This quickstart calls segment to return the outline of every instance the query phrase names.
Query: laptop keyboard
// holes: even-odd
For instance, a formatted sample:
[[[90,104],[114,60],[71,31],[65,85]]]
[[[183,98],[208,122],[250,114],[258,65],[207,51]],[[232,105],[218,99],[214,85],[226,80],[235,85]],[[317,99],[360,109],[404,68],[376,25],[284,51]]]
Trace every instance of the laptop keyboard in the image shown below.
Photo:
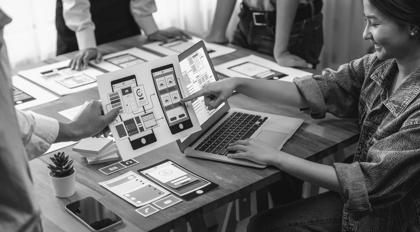
[[[250,137],[267,119],[267,117],[262,117],[258,115],[249,114],[245,113],[235,112],[227,118],[222,124],[198,145],[195,149],[201,151],[216,154],[222,155],[226,155],[228,152],[226,148],[229,144],[238,140],[246,139]]]

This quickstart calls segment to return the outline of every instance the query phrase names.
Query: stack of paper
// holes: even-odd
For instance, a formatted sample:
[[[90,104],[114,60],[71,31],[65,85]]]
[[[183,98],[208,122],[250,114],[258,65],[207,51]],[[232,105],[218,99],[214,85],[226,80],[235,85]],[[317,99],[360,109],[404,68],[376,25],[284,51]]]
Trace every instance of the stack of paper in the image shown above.
[[[92,138],[87,138],[80,140],[78,144],[73,147],[73,151],[77,152],[85,158],[88,164],[97,164],[102,163],[119,160],[120,159],[117,147],[116,146],[112,139],[108,138],[96,138],[90,137]]]

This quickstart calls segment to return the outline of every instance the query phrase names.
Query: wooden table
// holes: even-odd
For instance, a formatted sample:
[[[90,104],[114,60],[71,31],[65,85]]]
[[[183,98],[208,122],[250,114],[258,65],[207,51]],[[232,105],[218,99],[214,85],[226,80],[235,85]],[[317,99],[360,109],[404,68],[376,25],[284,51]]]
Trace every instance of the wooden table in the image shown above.
[[[64,211],[64,205],[72,201],[89,196],[93,196],[123,218],[124,224],[115,228],[119,231],[164,231],[183,224],[188,220],[200,224],[196,216],[219,207],[279,180],[282,173],[275,168],[257,169],[186,157],[180,152],[177,146],[173,143],[136,158],[140,164],[108,176],[101,174],[97,169],[106,165],[87,165],[78,154],[72,152],[70,147],[63,150],[75,160],[74,165],[77,172],[76,194],[68,199],[55,198],[46,163],[50,161],[48,155],[29,161],[35,187],[35,195],[42,209],[45,231],[89,231],[86,227],[79,223],[70,215]],[[185,201],[157,213],[146,218],[135,212],[135,208],[131,205],[100,186],[98,182],[113,178],[129,170],[135,171],[165,159],[170,159],[190,170],[218,184],[217,188],[201,196],[189,201]],[[289,153],[306,159],[319,160],[346,146],[353,144],[358,138],[358,129],[355,121],[338,119],[330,115],[320,120],[313,120],[307,115],[294,108],[263,103],[239,94],[232,97],[229,102],[232,106],[288,116],[303,118],[305,121],[295,134],[285,145],[283,150]],[[31,109],[37,112],[57,118],[65,120],[58,112],[65,109],[79,105],[89,99],[99,99],[96,87],[76,94],[65,96],[56,101]],[[145,42],[144,38],[136,36],[100,46],[100,50],[105,54],[133,47],[138,47]],[[238,47],[236,52],[214,59],[215,65],[240,57],[256,53]],[[46,63],[56,62],[71,57],[72,53],[47,60]]]

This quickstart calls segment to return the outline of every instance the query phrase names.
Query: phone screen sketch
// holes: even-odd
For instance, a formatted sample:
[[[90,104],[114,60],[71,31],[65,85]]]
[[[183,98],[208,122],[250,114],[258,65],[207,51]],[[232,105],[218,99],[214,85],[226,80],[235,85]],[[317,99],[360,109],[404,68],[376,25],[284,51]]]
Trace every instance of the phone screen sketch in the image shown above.
[[[108,94],[111,109],[118,108],[122,109],[122,113],[118,117],[116,126],[117,135],[113,135],[118,139],[124,139],[127,137],[133,149],[135,150],[157,141],[155,134],[153,129],[158,126],[157,120],[152,110],[145,107],[148,103],[147,97],[145,92],[144,85],[138,85],[135,74],[134,75],[111,81],[112,93]]]
[[[169,64],[161,67],[155,68],[151,70],[153,80],[158,96],[161,105],[164,112],[165,117],[170,129],[171,133],[175,134],[182,131],[192,127],[193,125],[187,110],[186,106],[181,101],[181,93],[173,65]]]
[[[130,54],[126,53],[128,54],[123,54],[111,57],[104,59],[104,61],[108,62],[121,68],[125,68],[130,66],[146,62],[147,61],[143,59],[134,55]]]
[[[250,62],[244,62],[227,68],[242,75],[248,76],[257,79],[262,79],[277,80],[287,76],[286,74],[279,72],[268,67],[262,66],[262,65]]]
[[[13,97],[15,105],[17,105],[34,100],[35,100],[35,98],[27,93],[15,87],[13,87]]]

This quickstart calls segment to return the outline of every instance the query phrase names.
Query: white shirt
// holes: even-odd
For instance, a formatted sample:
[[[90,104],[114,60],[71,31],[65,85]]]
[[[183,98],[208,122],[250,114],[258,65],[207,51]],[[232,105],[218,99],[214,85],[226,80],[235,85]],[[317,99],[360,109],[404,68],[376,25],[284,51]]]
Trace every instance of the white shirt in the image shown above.
[[[3,35],[3,27],[12,20],[0,9],[0,90],[0,186],[2,186],[0,193],[0,231],[10,231],[35,232],[42,231],[40,211],[33,194],[33,187],[24,147],[23,146],[17,120],[10,89],[10,75]]]
[[[91,18],[90,8],[90,4],[89,0],[62,0],[63,4],[63,17],[67,26],[76,33],[77,42],[80,50],[97,46],[94,32],[95,26]],[[130,0],[130,9],[134,19],[142,30],[148,35],[157,31],[158,29],[152,14],[157,11],[156,5],[154,0]]]
[[[29,159],[33,159],[47,151],[51,145],[57,138],[59,129],[59,124],[56,119],[37,114],[33,112],[16,110],[16,114],[19,124],[22,141],[24,145]],[[3,28],[0,31],[0,41],[1,45],[0,50],[0,69],[4,72],[5,78],[7,78],[9,83],[11,83],[11,70],[8,58],[6,44],[4,43],[3,32]],[[10,22],[11,20],[0,8],[0,25],[4,25]],[[10,91],[11,86],[8,86]]]
[[[16,110],[16,114],[17,116],[21,134],[23,143],[24,145],[29,159],[33,159],[47,151],[51,145],[56,139],[58,135],[59,128],[59,124],[57,120],[53,118],[48,117],[28,111],[24,111]]]

